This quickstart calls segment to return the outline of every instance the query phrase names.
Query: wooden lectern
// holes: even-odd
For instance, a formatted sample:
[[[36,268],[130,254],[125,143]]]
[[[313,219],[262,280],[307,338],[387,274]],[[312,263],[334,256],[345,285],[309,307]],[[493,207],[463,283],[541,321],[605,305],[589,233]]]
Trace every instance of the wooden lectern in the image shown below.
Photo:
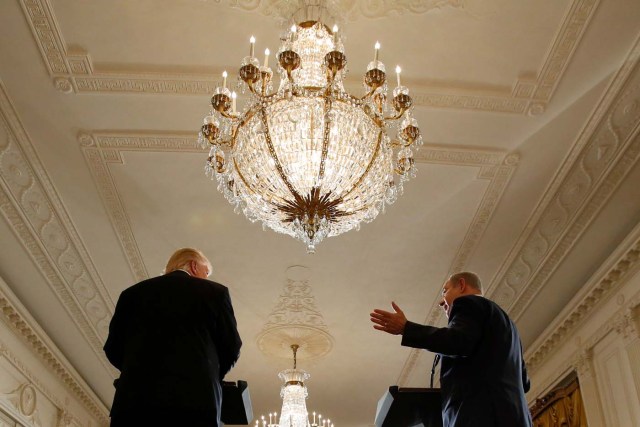
[[[376,427],[413,427],[417,426],[432,427],[442,427],[442,421],[441,406],[442,402],[440,389],[430,388],[401,388],[392,385],[379,401],[375,421]]]
[[[253,417],[252,406],[249,394],[248,385],[246,381],[239,380],[237,383],[224,381],[222,384],[223,394],[221,416],[221,420],[223,424],[238,425],[247,425],[252,421]]]

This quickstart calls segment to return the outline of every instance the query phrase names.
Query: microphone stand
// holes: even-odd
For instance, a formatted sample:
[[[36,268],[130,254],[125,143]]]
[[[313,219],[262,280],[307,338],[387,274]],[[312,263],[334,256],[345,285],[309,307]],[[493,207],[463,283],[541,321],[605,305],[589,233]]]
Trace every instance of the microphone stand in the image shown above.
[[[440,362],[441,356],[440,354],[436,354],[434,358],[434,360],[431,371],[430,380],[430,388],[433,388],[434,378],[436,368],[439,362]]]

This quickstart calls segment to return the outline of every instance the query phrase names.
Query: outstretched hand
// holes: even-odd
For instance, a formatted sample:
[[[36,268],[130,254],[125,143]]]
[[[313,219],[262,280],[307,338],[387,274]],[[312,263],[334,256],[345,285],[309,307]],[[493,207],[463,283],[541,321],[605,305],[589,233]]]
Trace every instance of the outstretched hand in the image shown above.
[[[403,311],[392,301],[392,306],[395,312],[388,312],[383,310],[377,309],[370,313],[371,319],[374,328],[394,335],[402,334],[404,331],[405,325],[407,321]]]

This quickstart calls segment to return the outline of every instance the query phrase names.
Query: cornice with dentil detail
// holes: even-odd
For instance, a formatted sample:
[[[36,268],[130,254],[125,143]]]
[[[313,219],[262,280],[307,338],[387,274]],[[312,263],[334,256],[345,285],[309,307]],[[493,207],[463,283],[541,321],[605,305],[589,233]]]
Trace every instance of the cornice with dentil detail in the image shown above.
[[[10,328],[44,364],[78,400],[101,424],[108,424],[108,410],[54,344],[47,335],[22,305],[4,282],[0,279],[0,320]],[[49,390],[12,351],[8,346],[0,341],[0,353],[8,360],[61,411],[67,414],[68,422],[79,419],[69,411],[68,404],[61,401],[59,396]],[[24,413],[25,417],[32,414]]]
[[[150,94],[211,95],[217,84],[210,76],[179,73],[162,75],[144,70],[136,73],[124,72],[100,72],[94,69],[91,55],[85,52],[68,52],[52,7],[48,0],[20,0],[25,15],[55,87],[63,93],[127,93]],[[548,51],[534,79],[517,79],[510,92],[482,95],[471,94],[455,88],[449,88],[447,93],[432,93],[428,87],[413,87],[414,106],[461,109],[507,113],[537,115],[544,113],[597,7],[599,0],[573,0]],[[464,9],[464,0],[431,0],[421,1],[403,0],[392,2],[377,0],[334,1],[326,2],[337,11],[339,16],[377,18],[399,13],[425,13],[436,8],[453,7]],[[227,0],[230,6],[245,10],[258,11],[268,16],[282,16],[299,7],[300,2],[292,2],[285,0]]]
[[[581,381],[595,376],[594,365],[594,346],[607,335],[613,332],[618,333],[627,344],[631,341],[636,342],[638,338],[637,324],[631,327],[632,334],[625,333],[622,329],[629,328],[628,321],[632,319],[637,323],[637,314],[640,307],[640,294],[618,309],[608,320],[604,322],[569,356],[563,359],[559,366],[544,378],[537,378],[536,382],[528,395],[536,397],[553,388],[564,378],[572,372],[576,372]],[[565,340],[554,340],[552,345],[538,348],[527,360],[527,367],[530,375],[535,373],[569,337],[569,333],[575,329],[576,324],[570,324],[568,328],[559,326],[555,330],[560,330]],[[630,317],[629,313],[636,313]]]
[[[563,345],[567,342],[574,332],[614,294],[625,283],[627,279],[640,270],[640,226],[639,224],[622,245],[612,256],[595,275],[591,282],[584,286],[582,293],[554,323],[551,330],[545,331],[527,352],[526,356],[527,366],[531,374],[541,366]],[[623,335],[631,335],[638,338],[638,307],[640,303],[640,294],[633,299],[625,303],[585,341],[580,346],[585,353],[578,352],[578,358],[576,363],[581,364],[580,358],[589,352],[591,348],[607,334],[613,330],[617,331]]]

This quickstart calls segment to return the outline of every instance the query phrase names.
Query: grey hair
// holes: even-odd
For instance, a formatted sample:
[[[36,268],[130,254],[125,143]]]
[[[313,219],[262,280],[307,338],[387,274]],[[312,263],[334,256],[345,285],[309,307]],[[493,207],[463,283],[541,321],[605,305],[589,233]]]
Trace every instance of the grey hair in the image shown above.
[[[459,272],[452,275],[449,280],[452,282],[456,282],[460,279],[464,279],[466,284],[475,289],[483,293],[482,283],[478,275],[472,272]]]

